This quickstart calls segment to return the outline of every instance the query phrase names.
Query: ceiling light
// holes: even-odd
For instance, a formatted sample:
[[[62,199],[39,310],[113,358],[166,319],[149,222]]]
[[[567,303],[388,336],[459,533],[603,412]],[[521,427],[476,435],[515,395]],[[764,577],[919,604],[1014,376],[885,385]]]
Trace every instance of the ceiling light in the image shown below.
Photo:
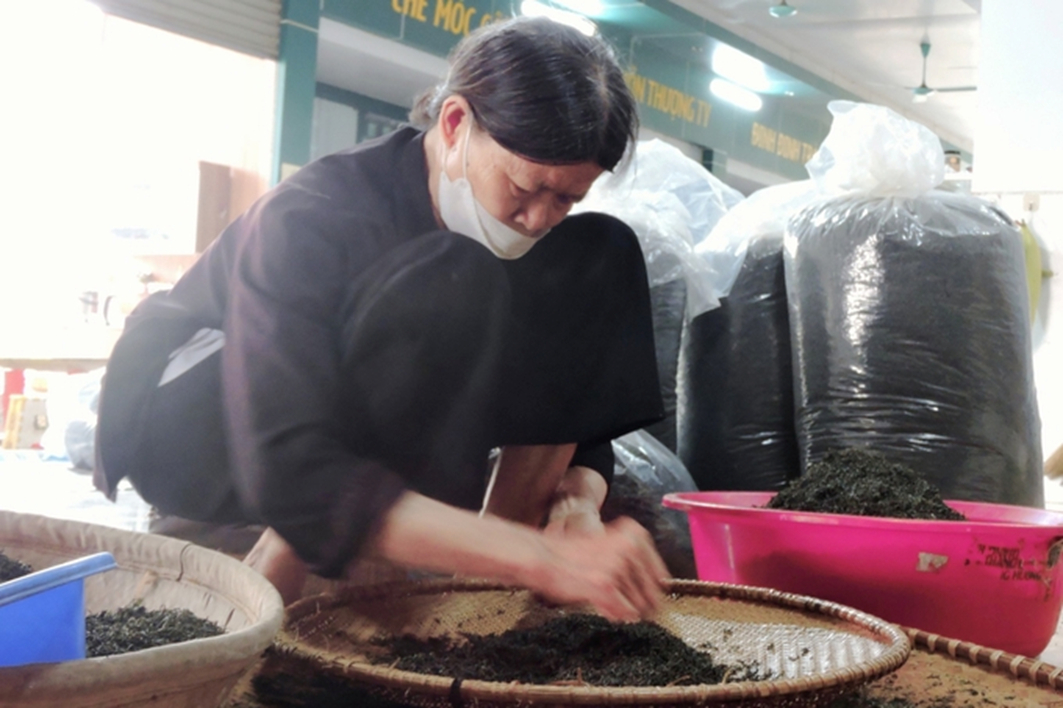
[[[787,4],[786,0],[781,0],[780,3],[769,8],[769,13],[776,18],[787,18],[797,13],[797,10]]]
[[[772,81],[768,78],[765,65],[760,61],[749,55],[726,44],[717,44],[712,57],[712,71],[716,74],[751,91],[766,92],[772,89]]]
[[[605,8],[602,0],[554,0],[554,4],[560,5],[582,15],[589,17],[594,17],[604,12]]]
[[[521,4],[521,13],[526,16],[537,17],[545,17],[553,21],[573,27],[585,35],[592,36],[597,33],[597,25],[586,17],[577,13],[546,5],[536,0],[524,0]]]
[[[716,96],[746,111],[757,112],[762,106],[762,100],[757,94],[733,83],[722,79],[713,79],[710,83],[710,91]]]

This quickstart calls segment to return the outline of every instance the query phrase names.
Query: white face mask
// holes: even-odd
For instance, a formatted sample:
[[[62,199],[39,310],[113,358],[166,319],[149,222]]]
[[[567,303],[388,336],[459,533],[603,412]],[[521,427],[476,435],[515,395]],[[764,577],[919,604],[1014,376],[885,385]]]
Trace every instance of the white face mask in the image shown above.
[[[465,136],[463,152],[463,172],[461,178],[451,182],[442,163],[438,194],[440,215],[447,229],[467,236],[487,247],[496,257],[509,260],[520,258],[534,246],[538,239],[526,236],[492,216],[473,195],[471,185],[467,178],[467,157],[469,138],[472,128],[471,124]]]

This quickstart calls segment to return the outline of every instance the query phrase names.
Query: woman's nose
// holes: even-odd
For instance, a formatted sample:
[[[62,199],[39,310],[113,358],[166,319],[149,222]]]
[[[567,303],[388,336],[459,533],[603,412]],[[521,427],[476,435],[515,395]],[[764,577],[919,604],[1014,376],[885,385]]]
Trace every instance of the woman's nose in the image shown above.
[[[527,204],[518,217],[516,221],[529,232],[533,234],[552,228],[562,221],[567,213],[568,209],[560,210],[553,203],[553,199],[537,199]]]

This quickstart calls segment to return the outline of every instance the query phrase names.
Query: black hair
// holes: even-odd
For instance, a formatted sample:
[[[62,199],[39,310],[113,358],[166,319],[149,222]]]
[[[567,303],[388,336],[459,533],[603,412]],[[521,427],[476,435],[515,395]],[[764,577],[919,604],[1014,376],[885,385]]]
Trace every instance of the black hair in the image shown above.
[[[443,82],[420,97],[410,114],[410,122],[425,130],[437,121],[442,102],[455,93],[466,99],[479,126],[504,148],[532,161],[548,164],[594,163],[610,171],[621,161],[628,146],[636,140],[638,128],[637,105],[625,82],[613,49],[600,37],[588,37],[577,30],[545,18],[519,17],[486,25],[465,37],[454,49],[450,58],[450,71]]]

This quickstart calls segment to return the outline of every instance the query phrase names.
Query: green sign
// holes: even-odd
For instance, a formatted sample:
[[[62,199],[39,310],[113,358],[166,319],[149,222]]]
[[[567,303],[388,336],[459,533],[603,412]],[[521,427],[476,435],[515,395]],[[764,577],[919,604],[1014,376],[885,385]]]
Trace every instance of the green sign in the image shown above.
[[[399,41],[440,56],[446,56],[454,45],[468,33],[488,23],[511,16],[511,0],[325,0],[321,15]]]
[[[807,177],[804,165],[827,135],[830,125],[830,115],[826,108],[827,97],[810,103],[806,100],[797,101],[785,96],[761,95],[762,107],[756,111],[747,111],[712,95],[708,88],[715,75],[695,62],[679,63],[650,46],[636,43],[632,45],[625,77],[640,107],[640,119],[644,125],[654,130],[713,150],[758,168],[792,179],[803,179]],[[793,108],[799,104],[812,115],[806,115]]]

